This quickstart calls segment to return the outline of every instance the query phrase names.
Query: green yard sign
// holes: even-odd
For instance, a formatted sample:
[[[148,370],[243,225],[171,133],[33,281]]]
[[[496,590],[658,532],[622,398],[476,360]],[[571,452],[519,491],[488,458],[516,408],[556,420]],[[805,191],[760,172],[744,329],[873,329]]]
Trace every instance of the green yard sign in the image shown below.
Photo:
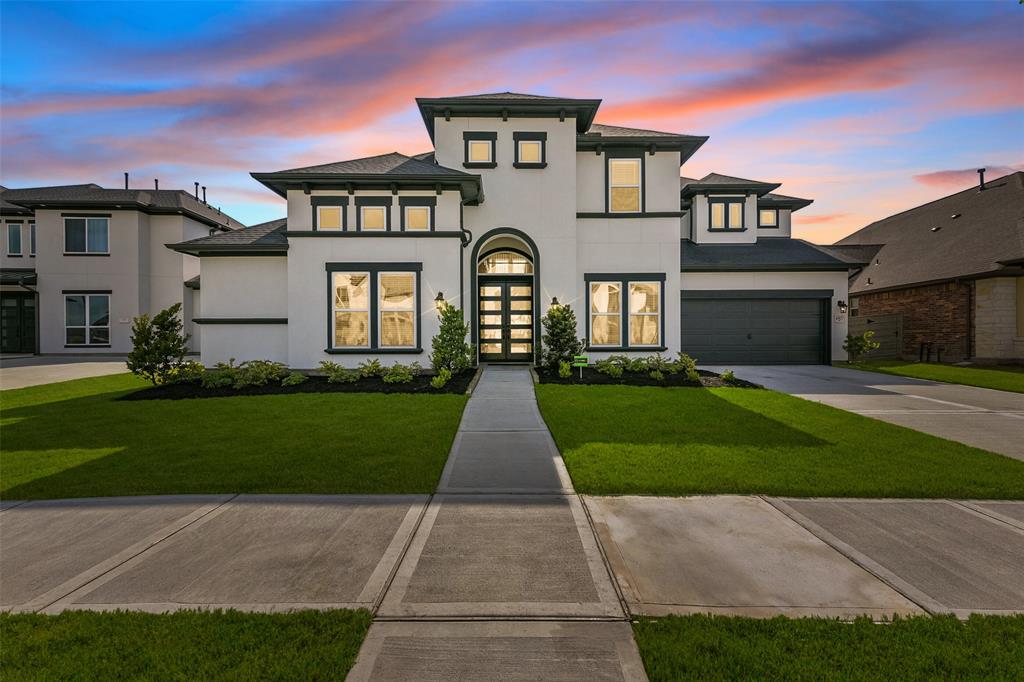
[[[586,367],[588,364],[588,357],[584,355],[578,355],[573,357],[573,367]]]

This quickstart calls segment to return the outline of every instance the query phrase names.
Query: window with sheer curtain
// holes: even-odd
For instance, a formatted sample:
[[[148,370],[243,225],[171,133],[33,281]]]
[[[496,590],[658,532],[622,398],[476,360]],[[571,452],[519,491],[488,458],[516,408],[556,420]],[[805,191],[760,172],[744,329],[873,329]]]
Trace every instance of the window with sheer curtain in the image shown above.
[[[333,279],[334,348],[369,348],[370,344],[369,324],[370,312],[369,272],[334,272]]]
[[[584,275],[587,284],[589,333],[588,346],[597,350],[602,348],[615,349],[662,348],[664,276],[659,273],[637,275],[593,274]]]
[[[381,348],[415,347],[416,343],[415,327],[416,321],[416,278],[414,273],[382,273],[378,274],[379,310],[379,344]]]
[[[590,282],[591,346],[621,346],[621,282]]]

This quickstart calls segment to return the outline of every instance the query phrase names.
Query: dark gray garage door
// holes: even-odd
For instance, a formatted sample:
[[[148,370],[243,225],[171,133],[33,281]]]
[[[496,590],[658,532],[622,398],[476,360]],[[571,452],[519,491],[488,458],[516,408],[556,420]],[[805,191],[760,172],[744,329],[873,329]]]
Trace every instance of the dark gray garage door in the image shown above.
[[[823,312],[823,298],[724,298],[704,299],[683,297],[681,304],[682,350],[704,364],[820,364],[826,361]]]

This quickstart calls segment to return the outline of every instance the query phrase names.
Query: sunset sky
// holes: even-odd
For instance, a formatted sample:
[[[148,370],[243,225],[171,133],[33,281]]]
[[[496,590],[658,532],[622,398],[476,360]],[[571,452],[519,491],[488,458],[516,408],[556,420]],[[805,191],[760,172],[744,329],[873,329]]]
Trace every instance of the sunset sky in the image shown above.
[[[603,99],[597,122],[711,136],[703,148],[680,169],[682,175],[699,177],[710,171],[784,184],[780,192],[816,200],[795,216],[795,236],[827,244],[873,221],[973,184],[977,167],[988,166],[990,179],[1024,167],[1024,80],[1021,76],[1024,9],[1017,1],[950,3],[530,3],[130,2],[23,3],[3,0],[0,11],[0,184],[11,187],[91,182],[118,188],[127,169],[135,187],[207,185],[210,202],[248,224],[284,216],[284,203],[247,174],[395,151],[411,154],[431,149],[413,98],[504,91]]]

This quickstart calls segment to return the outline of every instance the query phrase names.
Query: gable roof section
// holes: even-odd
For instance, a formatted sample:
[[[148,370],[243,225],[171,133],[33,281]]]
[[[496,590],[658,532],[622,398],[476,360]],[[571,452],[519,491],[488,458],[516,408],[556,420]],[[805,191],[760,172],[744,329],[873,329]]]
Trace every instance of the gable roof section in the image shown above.
[[[241,229],[199,238],[166,246],[175,251],[195,256],[283,256],[287,254],[288,242],[284,233],[287,227],[287,218],[281,218]]]
[[[681,272],[753,271],[821,271],[850,269],[851,263],[841,260],[810,243],[799,239],[778,237],[774,238],[760,238],[756,243],[742,244],[696,244],[688,240],[681,241]]]
[[[32,211],[24,207],[13,204],[5,200],[3,196],[7,191],[6,187],[0,186],[0,215],[9,216],[32,216]]]
[[[44,208],[105,208],[137,210],[144,213],[154,215],[181,214],[217,229],[230,230],[241,228],[243,224],[217,209],[199,200],[184,190],[170,189],[159,190],[121,189],[106,189],[94,184],[74,185],[11,189],[2,192],[3,200],[29,209]]]
[[[396,152],[374,156],[266,173],[251,173],[252,177],[283,197],[287,196],[287,189],[309,188],[315,186],[343,189],[347,186],[365,189],[386,189],[394,185],[410,188],[432,189],[438,184],[448,188],[458,188],[465,199],[479,198],[482,190],[480,176],[439,165],[430,158],[415,158]]]
[[[810,199],[805,199],[770,192],[758,198],[758,208],[787,208],[792,211],[796,211],[806,207],[814,202]]]
[[[754,192],[761,198],[781,186],[781,183],[771,183],[735,177],[712,172],[697,181],[681,178],[681,198],[687,199],[697,194],[709,192]]]
[[[444,117],[506,116],[513,117],[575,117],[577,133],[583,133],[590,127],[600,103],[601,99],[576,99],[507,92],[436,98],[415,98],[431,140],[434,141],[434,119],[439,116]]]
[[[881,245],[871,262],[851,280],[850,293],[863,293],[979,276],[1024,274],[1024,269],[1014,263],[1024,259],[1024,172],[1017,172],[986,183],[986,190],[980,191],[976,186],[875,222],[836,243],[835,248],[846,249],[851,246]]]
[[[650,152],[665,151],[677,151],[681,154],[680,165],[690,158],[709,138],[705,136],[698,136],[643,129],[608,125],[595,123],[590,126],[586,133],[577,136],[577,151],[598,151],[605,148],[643,148]]]

